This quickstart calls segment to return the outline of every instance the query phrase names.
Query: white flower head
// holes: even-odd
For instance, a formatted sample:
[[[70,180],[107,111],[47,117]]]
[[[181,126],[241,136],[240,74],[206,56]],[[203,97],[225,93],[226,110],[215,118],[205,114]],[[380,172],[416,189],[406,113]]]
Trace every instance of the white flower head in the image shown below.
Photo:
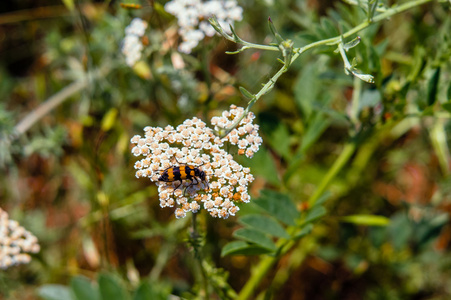
[[[8,214],[0,208],[0,269],[6,269],[12,266],[20,264],[25,264],[31,262],[31,257],[28,253],[36,253],[40,251],[40,247],[38,243],[38,240],[33,234],[26,230],[16,221],[10,220]]]
[[[249,202],[248,186],[255,179],[250,173],[250,169],[240,165],[226,149],[233,148],[233,144],[237,150],[250,150],[253,146],[256,151],[261,143],[258,134],[258,126],[252,124],[253,114],[249,113],[239,122],[238,129],[247,128],[242,134],[237,133],[239,143],[231,143],[229,135],[221,139],[204,122],[197,118],[185,120],[182,124],[176,127],[168,126],[164,128],[158,127],[146,127],[144,137],[136,135],[130,140],[134,146],[131,151],[136,156],[144,157],[135,163],[136,177],[147,177],[158,185],[159,198],[161,207],[168,207],[179,206],[175,212],[177,218],[185,217],[187,212],[191,211],[195,213],[202,208],[206,209],[213,217],[226,218],[239,210],[235,203]],[[228,116],[222,126],[230,125],[244,114],[244,109],[232,105],[226,115]],[[210,122],[219,130],[217,123],[219,117],[214,117]],[[247,137],[250,133],[256,138],[250,143]],[[253,142],[258,138],[259,143]]]
[[[144,47],[142,43],[141,39],[144,35],[145,31],[148,26],[148,23],[139,18],[134,18],[130,24],[125,29],[125,36],[122,42],[121,52],[125,55],[125,60],[127,65],[131,67],[135,65],[137,61],[141,58],[141,53]]]
[[[134,18],[130,24],[125,29],[126,36],[133,35],[135,35],[141,37],[144,35],[145,31],[148,26],[148,23],[139,18]]]
[[[212,37],[216,32],[212,26],[208,23],[208,18],[215,16],[223,28],[230,33],[229,25],[233,25],[235,21],[241,21],[242,17],[243,9],[239,6],[235,0],[212,0],[208,1],[194,0],[173,0],[165,3],[165,10],[176,17],[179,28],[179,33],[183,41],[179,46],[179,52],[191,53],[192,49],[196,47],[201,40],[206,36]]]

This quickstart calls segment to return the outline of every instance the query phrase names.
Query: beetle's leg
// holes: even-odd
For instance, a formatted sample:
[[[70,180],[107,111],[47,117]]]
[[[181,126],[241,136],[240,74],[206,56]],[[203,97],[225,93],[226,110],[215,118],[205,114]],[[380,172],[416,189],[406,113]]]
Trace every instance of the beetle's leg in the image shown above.
[[[184,197],[185,195],[185,193],[186,189],[192,187],[193,185],[197,185],[199,182],[199,180],[195,177],[193,177],[189,186],[185,188],[184,193]],[[196,183],[194,183],[194,178],[196,181]]]
[[[173,197],[175,195],[175,191],[182,185],[183,181],[182,180],[178,180],[180,181],[180,183],[173,191]]]
[[[178,161],[176,156],[173,156],[173,157],[180,167],[180,165],[184,165]]]

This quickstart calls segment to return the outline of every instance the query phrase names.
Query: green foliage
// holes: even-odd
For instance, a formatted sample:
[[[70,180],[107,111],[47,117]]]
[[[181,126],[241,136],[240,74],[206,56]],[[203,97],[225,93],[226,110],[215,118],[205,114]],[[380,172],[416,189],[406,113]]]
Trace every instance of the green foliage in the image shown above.
[[[73,300],[69,288],[62,285],[54,284],[49,284],[43,286],[39,288],[38,294],[42,299],[49,300]]]
[[[122,9],[117,2],[92,3],[64,0],[59,8],[27,7],[13,0],[14,10],[1,17],[8,34],[3,36],[0,66],[0,168],[0,200],[2,209],[38,237],[42,249],[27,265],[0,271],[0,298],[57,300],[128,300],[181,298],[188,299],[280,299],[293,298],[318,299],[447,299],[451,297],[450,250],[451,156],[449,151],[451,126],[451,25],[449,1],[410,0],[406,1],[350,0],[334,2],[296,1],[238,1],[244,10],[243,20],[229,30],[212,21],[222,35],[202,40],[190,55],[178,52],[177,20],[163,9],[166,1],[137,1],[142,9]],[[211,219],[203,208],[193,218],[175,219],[171,210],[159,207],[157,187],[148,181],[135,178],[129,140],[146,126],[173,126],[195,116],[205,121],[232,105],[247,107],[255,114],[264,143],[252,159],[230,152],[239,163],[249,168],[256,179],[250,187],[251,203],[238,203],[241,210],[227,220]],[[127,66],[121,51],[124,29],[135,16],[149,21],[141,61],[133,67]],[[81,82],[83,87],[67,95],[43,115],[38,115],[59,93]],[[18,131],[18,123],[38,116],[25,131]]]
[[[261,196],[257,199],[255,201],[256,204],[263,209],[272,216],[285,224],[290,225],[295,225],[295,221],[298,216],[298,213],[296,208],[287,195],[270,190],[265,190],[261,192]]]
[[[122,283],[112,275],[104,273],[99,275],[97,284],[91,282],[88,278],[81,276],[73,277],[69,288],[63,285],[49,284],[40,287],[38,295],[44,300],[98,300],[103,299],[118,300],[129,299],[136,300],[153,299],[160,300],[167,299],[169,294],[166,288],[159,284],[152,284],[146,281],[141,282],[137,288],[134,291],[130,292],[122,286]]]
[[[89,279],[84,277],[78,276],[79,277],[74,277],[71,281],[71,288],[77,300],[83,299],[90,300],[100,300],[100,296],[99,292],[97,288],[93,286]],[[99,277],[99,281],[100,283],[100,279]]]

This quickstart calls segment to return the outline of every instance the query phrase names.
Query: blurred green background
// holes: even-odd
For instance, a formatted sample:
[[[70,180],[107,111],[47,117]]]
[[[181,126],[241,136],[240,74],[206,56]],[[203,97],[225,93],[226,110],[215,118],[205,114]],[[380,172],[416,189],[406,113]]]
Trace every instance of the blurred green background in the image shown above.
[[[129,2],[142,4],[142,9],[124,9],[119,2],[13,0],[0,2],[0,206],[40,239],[41,250],[29,264],[0,271],[0,299],[166,299],[169,294],[190,299],[197,298],[199,275],[188,239],[191,218],[176,220],[171,208],[160,209],[156,185],[135,177],[129,139],[147,126],[177,125],[195,116],[207,122],[233,104],[246,107],[247,101],[239,92],[240,85],[255,94],[280,67],[277,53],[249,50],[233,56],[224,53],[240,47],[218,36],[204,40],[191,54],[179,54],[176,19],[164,11],[165,1]],[[344,74],[342,60],[333,47],[319,47],[303,54],[277,82],[274,89],[252,106],[264,143],[253,159],[240,159],[257,178],[251,186],[252,203],[240,205],[240,213],[226,220],[214,219],[204,212],[199,214],[203,253],[213,269],[209,276],[238,292],[251,277],[251,267],[263,258],[258,255],[220,255],[224,245],[238,238],[232,233],[244,224],[239,219],[251,213],[266,214],[253,200],[262,198],[262,190],[271,190],[289,199],[301,216],[310,209],[308,201],[330,173],[347,144],[355,146],[327,184],[323,208],[311,232],[297,241],[260,282],[254,297],[280,299],[451,299],[451,205],[449,137],[451,104],[451,32],[450,3],[433,1],[389,18],[358,33],[362,42],[347,53],[361,71],[376,77],[373,85]],[[235,24],[237,34],[246,41],[268,44],[275,41],[267,25],[269,15],[282,36],[293,40],[296,47],[339,35],[367,20],[366,9],[341,1],[309,0],[250,0],[237,2],[244,8],[243,20]],[[135,16],[148,22],[142,62],[130,69],[120,51],[125,28]],[[30,117],[64,88],[69,94],[25,131],[17,133],[19,122]],[[175,68],[173,60],[182,57],[184,69]],[[383,5],[401,4],[409,1],[378,1]],[[375,215],[384,217],[382,224],[371,223]],[[210,299],[223,299],[223,295],[214,292]],[[361,220],[346,216],[365,215]]]

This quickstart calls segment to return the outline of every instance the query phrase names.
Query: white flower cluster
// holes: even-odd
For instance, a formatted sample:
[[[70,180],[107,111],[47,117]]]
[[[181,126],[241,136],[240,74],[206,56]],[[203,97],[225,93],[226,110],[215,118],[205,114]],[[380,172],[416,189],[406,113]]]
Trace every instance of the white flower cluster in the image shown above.
[[[179,33],[183,40],[183,41],[179,46],[179,51],[185,53],[190,53],[192,49],[196,47],[201,40],[206,36],[212,37],[215,33],[214,28],[209,24],[208,19],[209,17],[216,16],[221,26],[227,31],[229,31],[229,24],[232,25],[236,21],[242,20],[243,9],[238,5],[236,0],[213,0],[209,1],[195,0],[173,0],[165,4],[165,10],[178,18]]]
[[[126,60],[126,64],[132,67],[141,57],[141,53],[143,48],[143,45],[140,38],[144,35],[145,31],[148,26],[148,23],[139,18],[134,18],[130,24],[125,29],[125,37],[123,41],[121,50],[124,55]]]
[[[259,147],[262,143],[262,138],[258,134],[259,125],[253,125],[253,120],[255,117],[253,113],[250,113],[240,121],[237,128],[232,130],[222,141],[227,141],[234,145],[238,145],[238,154],[242,155],[243,154],[250,158],[259,150]],[[221,117],[212,117],[211,123],[217,132],[221,130],[229,127],[243,115],[244,109],[240,107],[235,107],[228,111],[224,111]]]
[[[23,228],[17,221],[9,220],[8,214],[0,208],[0,269],[6,269],[9,267],[20,264],[25,264],[31,262],[31,256],[25,253],[36,253],[40,251],[40,247],[38,243],[38,239],[31,233]]]
[[[240,150],[256,152],[262,141],[258,133],[258,125],[253,125],[254,114],[250,113],[240,122],[240,128],[223,138],[216,136],[211,128],[207,127],[205,123],[197,118],[186,120],[176,128],[170,126],[162,127],[146,127],[144,137],[136,135],[131,139],[131,143],[135,145],[131,152],[136,156],[145,156],[135,163],[136,177],[147,177],[152,181],[157,182],[161,207],[174,207],[177,203],[178,207],[175,212],[177,218],[185,217],[187,212],[191,211],[195,213],[201,209],[201,205],[214,217],[225,218],[236,213],[240,208],[234,204],[241,202],[249,202],[248,186],[254,179],[249,168],[245,168],[234,160],[232,155],[223,149],[229,144],[238,145]],[[190,166],[206,173],[206,182],[201,182],[200,177],[192,181],[187,179],[183,180],[182,185],[175,175],[170,182],[159,181],[160,176],[165,173],[174,174],[173,170],[185,166]],[[232,105],[230,111],[224,112],[222,117],[212,119],[220,126],[242,116],[244,109]],[[221,121],[219,125],[217,121]]]

